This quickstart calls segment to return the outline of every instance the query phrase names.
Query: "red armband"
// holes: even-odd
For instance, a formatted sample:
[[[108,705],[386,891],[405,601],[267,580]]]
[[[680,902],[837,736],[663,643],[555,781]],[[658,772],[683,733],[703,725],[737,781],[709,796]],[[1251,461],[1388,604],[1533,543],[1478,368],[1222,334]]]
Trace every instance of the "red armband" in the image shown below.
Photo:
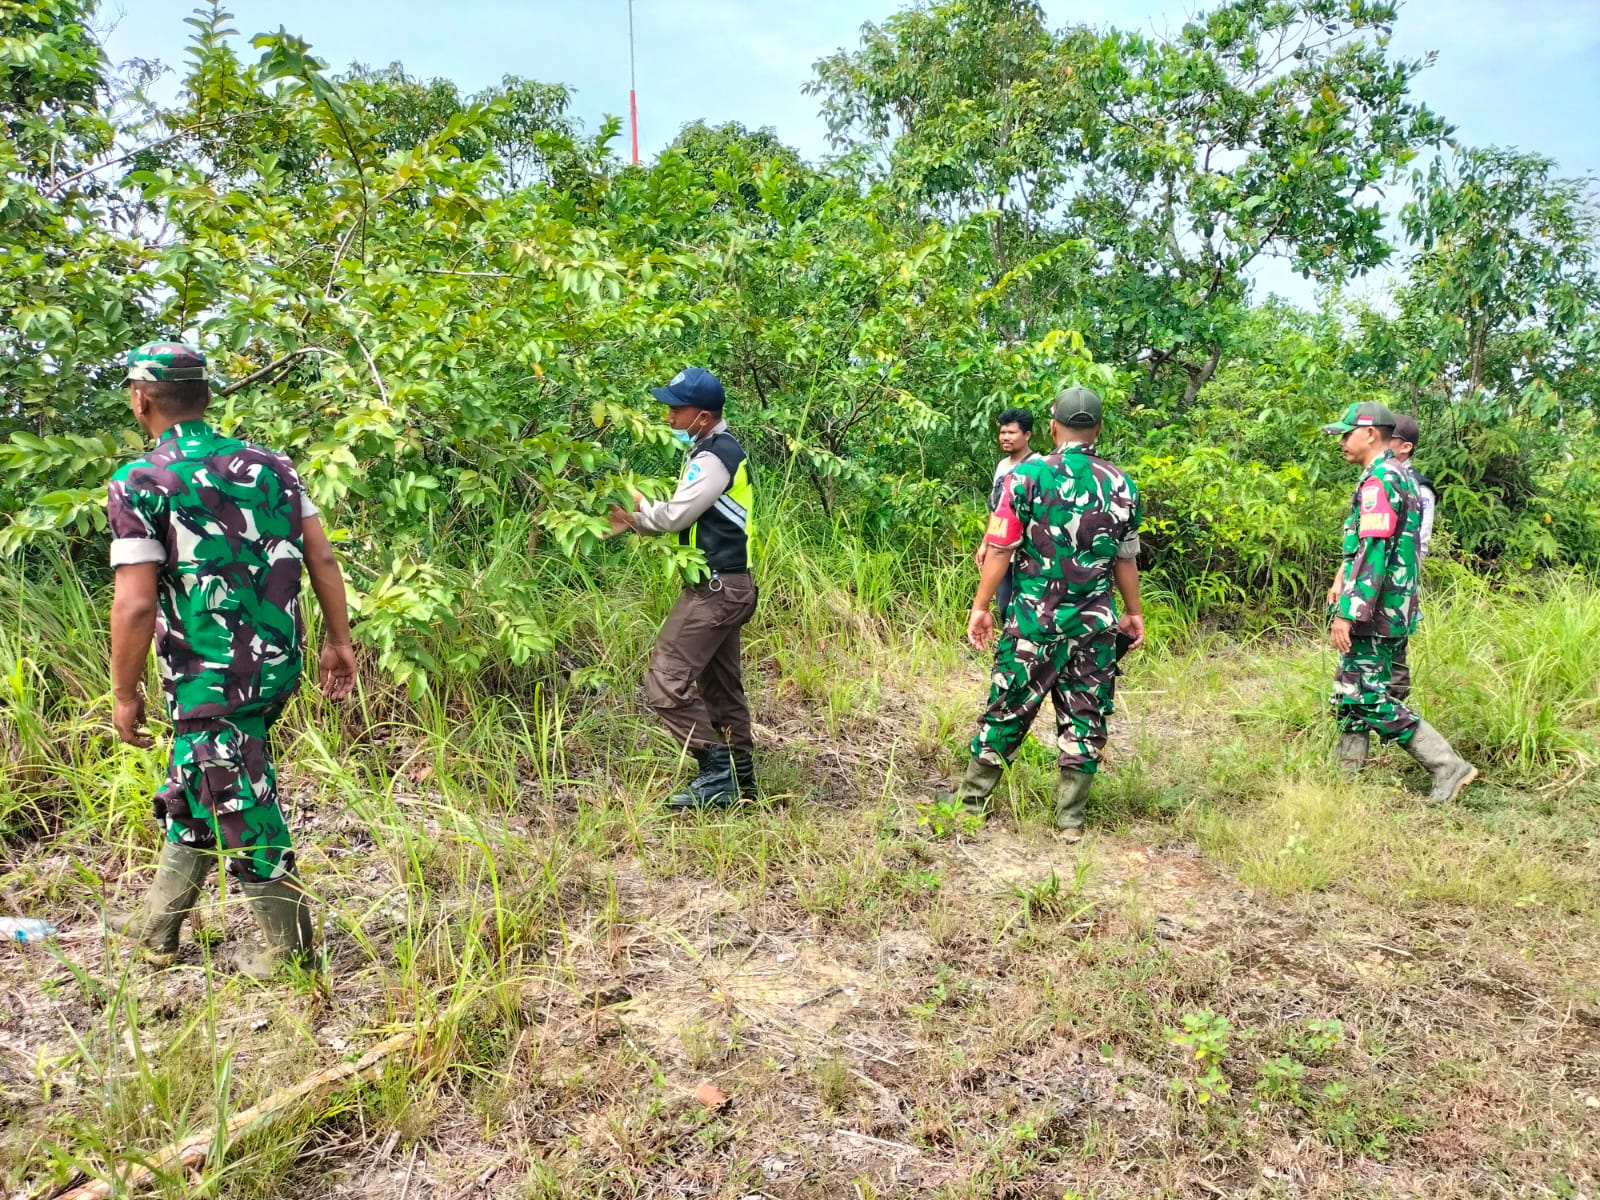
[[[1000,550],[1010,550],[1020,545],[1023,537],[1023,526],[1021,520],[1015,514],[1008,486],[1002,490],[1000,505],[991,516],[985,536],[985,544]]]
[[[1359,497],[1358,537],[1383,539],[1392,536],[1398,528],[1398,515],[1389,500],[1385,489],[1378,479],[1372,479],[1362,486]]]

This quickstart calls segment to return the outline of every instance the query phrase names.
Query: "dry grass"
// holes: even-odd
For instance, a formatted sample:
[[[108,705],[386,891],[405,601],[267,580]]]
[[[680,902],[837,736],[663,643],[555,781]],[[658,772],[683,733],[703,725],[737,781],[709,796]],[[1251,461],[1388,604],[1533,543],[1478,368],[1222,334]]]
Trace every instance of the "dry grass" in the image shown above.
[[[308,881],[318,891],[330,970],[262,988],[209,971],[207,946],[187,940],[179,967],[159,974],[131,964],[94,931],[102,896],[133,896],[152,856],[141,800],[157,759],[119,751],[56,833],[5,851],[4,900],[64,926],[56,946],[0,951],[0,1179],[8,1188],[139,1154],[425,1018],[438,1032],[381,1078],[244,1142],[197,1179],[166,1185],[220,1196],[817,1197],[1596,1196],[1600,1121],[1600,997],[1596,806],[1578,765],[1525,788],[1515,771],[1490,771],[1469,805],[1442,813],[1421,806],[1399,757],[1386,753],[1360,788],[1332,776],[1318,703],[1320,652],[1298,641],[1150,656],[1125,680],[1111,760],[1091,802],[1095,836],[1078,848],[1056,843],[1046,825],[1050,751],[1031,743],[1006,786],[1001,816],[975,838],[937,837],[918,818],[918,798],[952,769],[983,683],[983,665],[951,648],[861,631],[809,650],[759,638],[759,724],[773,802],[734,814],[669,820],[654,800],[675,769],[615,696],[533,714],[432,712],[398,724],[318,721],[286,748],[286,776]],[[239,936],[249,919],[233,896],[202,918],[215,936]],[[1187,1018],[1213,1040],[1209,1060],[1172,1040]],[[704,1082],[730,1097],[713,1109],[693,1096]]]

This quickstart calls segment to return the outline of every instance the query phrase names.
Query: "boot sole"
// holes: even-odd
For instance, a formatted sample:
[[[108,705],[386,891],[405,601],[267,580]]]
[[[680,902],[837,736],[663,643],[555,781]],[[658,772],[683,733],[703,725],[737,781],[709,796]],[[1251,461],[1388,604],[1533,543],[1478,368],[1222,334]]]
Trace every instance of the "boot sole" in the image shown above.
[[[1431,803],[1443,805],[1453,803],[1465,788],[1478,778],[1479,772],[1477,768],[1469,765],[1469,770],[1452,788],[1448,796],[1436,801],[1429,799]]]
[[[153,949],[136,933],[118,928],[108,922],[102,922],[104,932],[125,942],[140,960],[153,967],[164,968],[174,965],[178,958],[178,950],[164,951]]]

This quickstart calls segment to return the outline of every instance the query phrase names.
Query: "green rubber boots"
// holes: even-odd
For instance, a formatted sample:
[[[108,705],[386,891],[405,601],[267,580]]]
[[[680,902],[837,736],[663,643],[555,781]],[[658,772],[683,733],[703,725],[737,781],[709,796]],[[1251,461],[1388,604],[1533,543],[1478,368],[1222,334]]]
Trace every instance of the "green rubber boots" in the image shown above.
[[[968,763],[963,779],[954,793],[940,793],[938,798],[942,800],[955,799],[959,801],[964,811],[981,819],[987,819],[990,809],[989,798],[1003,776],[1004,768],[973,758]]]
[[[1459,755],[1442,735],[1426,722],[1422,720],[1404,747],[1411,756],[1428,770],[1432,778],[1432,787],[1427,801],[1432,804],[1445,804],[1454,801],[1463,789],[1477,777],[1478,771],[1473,765]]]
[[[131,912],[106,914],[106,928],[133,941],[141,958],[155,966],[166,967],[175,963],[183,924],[190,915],[216,861],[216,853],[168,841],[163,846],[155,877],[139,906]],[[263,937],[263,943],[243,947],[230,954],[233,967],[257,979],[271,976],[282,962],[307,962],[313,943],[313,930],[305,895],[297,883],[288,877],[265,883],[239,882]]]
[[[256,979],[270,978],[283,963],[292,962],[304,965],[310,961],[314,935],[305,893],[292,878],[287,877],[265,883],[241,883],[263,937],[263,943],[241,946],[231,956],[232,965],[242,973]]]
[[[1087,797],[1094,778],[1090,773],[1064,768],[1058,770],[1058,778],[1054,794],[1055,822],[1061,840],[1069,843],[1079,841],[1083,837],[1086,818]]]
[[[141,957],[152,965],[163,967],[171,965],[176,959],[182,925],[191,912],[216,860],[216,854],[171,841],[164,843],[155,877],[139,907],[129,913],[108,913],[105,920],[107,929],[133,940]]]

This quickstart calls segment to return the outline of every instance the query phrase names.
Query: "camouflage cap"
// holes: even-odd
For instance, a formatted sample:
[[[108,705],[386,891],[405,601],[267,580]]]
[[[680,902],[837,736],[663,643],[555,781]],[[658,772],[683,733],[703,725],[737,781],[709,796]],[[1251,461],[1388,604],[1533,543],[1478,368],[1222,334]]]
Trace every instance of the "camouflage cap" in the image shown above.
[[[1103,410],[1101,397],[1094,391],[1085,387],[1073,387],[1061,391],[1055,398],[1052,405],[1052,419],[1064,427],[1087,428],[1098,425],[1102,422]]]
[[[204,380],[208,379],[206,358],[200,350],[185,343],[160,341],[144,344],[128,352],[126,363],[128,373],[124,382],[159,382],[189,380]]]
[[[1324,433],[1344,435],[1358,428],[1375,427],[1393,430],[1397,419],[1394,413],[1381,401],[1351,403],[1338,421],[1321,426]]]

